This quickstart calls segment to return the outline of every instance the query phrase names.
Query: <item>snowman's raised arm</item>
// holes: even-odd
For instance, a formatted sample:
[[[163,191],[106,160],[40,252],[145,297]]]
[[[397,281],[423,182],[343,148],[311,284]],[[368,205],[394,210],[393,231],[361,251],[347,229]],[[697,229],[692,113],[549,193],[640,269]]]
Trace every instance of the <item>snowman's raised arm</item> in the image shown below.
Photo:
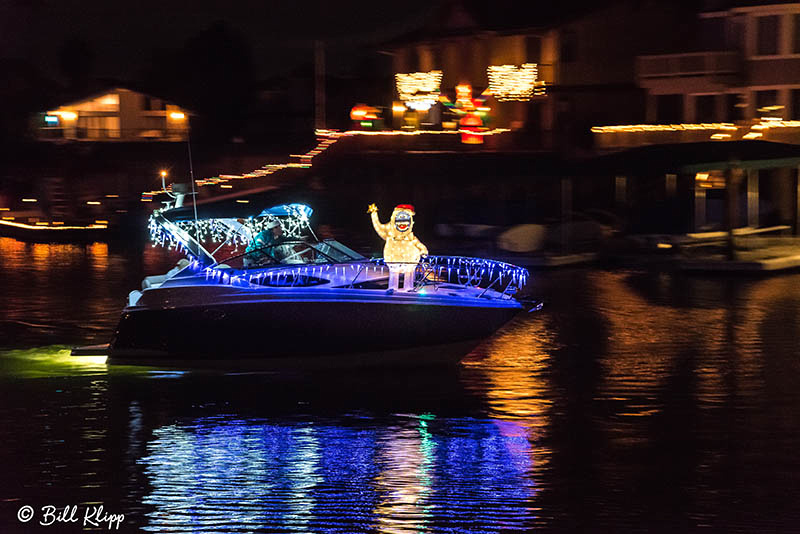
[[[375,204],[371,204],[368,209],[368,211],[370,214],[372,223],[374,228],[376,232],[382,239],[386,240],[389,236],[389,230],[390,224],[381,224],[377,213],[378,209]]]

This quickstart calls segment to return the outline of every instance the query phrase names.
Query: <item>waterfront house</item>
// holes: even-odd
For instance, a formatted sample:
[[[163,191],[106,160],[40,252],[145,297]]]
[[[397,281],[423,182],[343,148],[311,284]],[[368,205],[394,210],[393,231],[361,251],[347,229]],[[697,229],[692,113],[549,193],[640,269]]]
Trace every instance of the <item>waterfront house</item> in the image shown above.
[[[87,97],[78,101],[68,103],[38,114],[36,118],[37,137],[42,140],[58,140],[98,142],[186,141],[189,131],[188,110],[164,99],[128,89],[117,87]]]

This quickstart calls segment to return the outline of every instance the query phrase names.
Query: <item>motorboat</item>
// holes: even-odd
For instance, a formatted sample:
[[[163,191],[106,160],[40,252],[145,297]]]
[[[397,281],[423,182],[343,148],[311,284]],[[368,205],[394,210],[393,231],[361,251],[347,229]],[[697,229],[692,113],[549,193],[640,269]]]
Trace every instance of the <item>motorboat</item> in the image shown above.
[[[132,291],[110,344],[73,349],[73,355],[106,354],[110,363],[157,364],[224,364],[246,360],[266,367],[374,365],[397,364],[415,365],[455,363],[527,306],[514,297],[529,277],[527,269],[488,259],[428,255],[415,268],[413,289],[405,291],[388,289],[389,268],[383,258],[368,258],[336,240],[317,238],[309,222],[313,211],[307,204],[279,204],[263,210],[231,215],[168,206],[153,213],[148,224],[153,245],[179,250],[186,256],[166,274],[144,278],[141,289]],[[265,231],[280,226],[281,239],[256,247]]]

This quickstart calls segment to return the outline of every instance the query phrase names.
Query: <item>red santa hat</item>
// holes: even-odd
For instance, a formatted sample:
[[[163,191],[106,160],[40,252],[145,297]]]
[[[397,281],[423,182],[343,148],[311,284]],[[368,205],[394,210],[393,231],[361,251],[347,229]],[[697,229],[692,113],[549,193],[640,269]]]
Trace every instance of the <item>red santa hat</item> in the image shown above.
[[[407,204],[401,204],[396,206],[394,209],[397,210],[403,210],[410,211],[414,216],[415,212],[413,205]]]

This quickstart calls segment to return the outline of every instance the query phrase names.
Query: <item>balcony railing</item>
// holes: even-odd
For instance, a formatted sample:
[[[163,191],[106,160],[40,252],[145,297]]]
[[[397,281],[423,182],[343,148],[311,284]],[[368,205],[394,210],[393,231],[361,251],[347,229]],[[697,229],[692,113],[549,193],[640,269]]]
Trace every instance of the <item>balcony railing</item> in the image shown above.
[[[637,74],[639,78],[665,78],[689,76],[716,75],[727,75],[740,73],[740,53],[733,51],[723,51],[721,52],[705,52],[659,55],[638,56],[637,61]]]

